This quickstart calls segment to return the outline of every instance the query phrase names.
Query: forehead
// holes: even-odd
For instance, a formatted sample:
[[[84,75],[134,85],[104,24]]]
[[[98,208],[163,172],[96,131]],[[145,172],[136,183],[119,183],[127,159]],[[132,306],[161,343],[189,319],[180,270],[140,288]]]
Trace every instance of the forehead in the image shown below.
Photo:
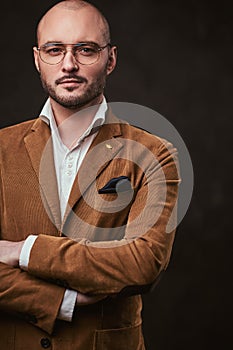
[[[89,7],[85,7],[78,10],[60,9],[54,9],[46,14],[39,25],[38,32],[38,41],[39,45],[43,44],[49,41],[68,43],[75,43],[83,41],[92,41],[102,45],[105,44],[103,32],[104,32],[103,26],[103,22],[97,11]]]

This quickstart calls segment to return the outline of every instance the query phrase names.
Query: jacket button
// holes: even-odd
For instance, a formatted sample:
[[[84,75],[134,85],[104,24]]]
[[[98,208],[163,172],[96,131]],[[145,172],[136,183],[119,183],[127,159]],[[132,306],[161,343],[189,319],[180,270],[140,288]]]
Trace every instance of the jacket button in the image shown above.
[[[49,348],[51,345],[51,341],[47,338],[42,338],[40,342],[42,347],[45,349]]]

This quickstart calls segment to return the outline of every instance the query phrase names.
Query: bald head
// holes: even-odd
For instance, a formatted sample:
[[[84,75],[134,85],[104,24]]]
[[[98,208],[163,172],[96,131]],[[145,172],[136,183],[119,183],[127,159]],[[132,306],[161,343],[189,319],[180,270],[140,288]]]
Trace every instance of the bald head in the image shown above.
[[[99,23],[99,28],[103,36],[103,38],[106,43],[110,43],[111,42],[109,25],[106,19],[102,13],[93,5],[85,1],[79,0],[66,0],[58,3],[48,10],[41,19],[38,24],[37,29],[37,42],[39,43],[40,41],[41,33],[43,29],[45,22],[49,21],[49,19],[53,14],[54,12],[61,11],[70,11],[77,12],[77,13],[85,9],[90,12],[90,20],[93,15],[98,19]]]
[[[71,10],[76,10],[81,8],[85,6],[90,6],[95,7],[86,1],[78,0],[64,0],[66,1],[62,1],[55,5],[54,7],[70,9]]]

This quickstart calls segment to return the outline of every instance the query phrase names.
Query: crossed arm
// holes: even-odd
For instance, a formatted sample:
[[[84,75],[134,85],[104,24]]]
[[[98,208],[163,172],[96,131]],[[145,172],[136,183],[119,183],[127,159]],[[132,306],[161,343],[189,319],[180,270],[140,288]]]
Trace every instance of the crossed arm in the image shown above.
[[[19,266],[19,261],[22,248],[25,242],[25,240],[18,242],[13,242],[4,240],[0,240],[0,262],[10,266],[11,267],[18,268]],[[106,297],[104,296],[88,296],[81,293],[77,293],[77,299],[76,304],[79,306],[88,305],[96,302]]]
[[[160,198],[161,182],[157,181],[154,185],[153,202],[148,210],[152,214],[161,207],[161,213],[156,222],[147,233],[122,245],[121,242],[111,249],[93,246],[90,242],[86,241],[81,244],[68,238],[45,235],[39,235],[32,247],[27,272],[19,268],[19,258],[24,241],[18,242],[0,241],[0,269],[1,277],[4,282],[4,289],[0,291],[0,307],[9,311],[25,314],[34,314],[38,316],[37,326],[51,333],[65,293],[65,288],[57,285],[57,281],[65,281],[68,288],[72,290],[78,291],[77,305],[84,305],[96,302],[108,295],[113,295],[125,292],[130,294],[132,290],[140,294],[144,287],[152,284],[161,271],[166,268],[170,256],[174,235],[174,230],[167,234],[167,228],[176,203],[179,180],[176,167],[170,153],[164,153],[162,162],[166,180],[166,196],[165,201]],[[143,198],[146,190],[142,187],[138,192],[137,196],[131,208],[132,216],[129,215],[129,221],[133,221],[137,206]],[[135,223],[126,233],[129,237],[140,228]],[[15,303],[13,295],[17,294],[20,302]],[[48,302],[52,294],[54,303]],[[43,303],[46,305],[46,313]]]
[[[10,266],[11,267],[18,268],[19,266],[19,261],[22,248],[25,242],[25,240],[18,242],[13,242],[4,240],[0,240],[0,262]],[[76,305],[78,306],[82,306],[91,304],[96,302],[106,297],[104,296],[88,296],[78,292],[77,296]]]
[[[19,268],[19,259],[22,248],[25,241],[15,242],[0,240],[0,266],[1,280],[2,280],[0,288],[0,305],[1,309],[14,314],[37,326],[50,333],[52,333],[55,322],[59,315],[64,298],[66,288],[59,286],[55,283],[51,283],[33,276]],[[105,298],[105,295],[97,296],[89,296],[81,293],[77,293],[76,302],[75,301],[76,306],[83,306],[95,303]],[[63,318],[67,317],[71,318],[74,306],[72,298],[69,301],[69,311]]]

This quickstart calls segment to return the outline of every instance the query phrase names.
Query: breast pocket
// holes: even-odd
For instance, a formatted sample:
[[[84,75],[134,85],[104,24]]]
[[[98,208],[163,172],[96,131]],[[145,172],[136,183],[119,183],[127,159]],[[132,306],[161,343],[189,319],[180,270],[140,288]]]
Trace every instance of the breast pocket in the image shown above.
[[[131,205],[134,195],[134,191],[132,190],[128,190],[130,191],[119,192],[121,193],[105,194],[100,194],[96,199],[97,202],[100,209],[108,213],[114,213],[122,211]]]
[[[145,350],[144,342],[142,333],[141,324],[131,327],[121,328],[117,329],[97,330],[95,334],[94,350]]]

